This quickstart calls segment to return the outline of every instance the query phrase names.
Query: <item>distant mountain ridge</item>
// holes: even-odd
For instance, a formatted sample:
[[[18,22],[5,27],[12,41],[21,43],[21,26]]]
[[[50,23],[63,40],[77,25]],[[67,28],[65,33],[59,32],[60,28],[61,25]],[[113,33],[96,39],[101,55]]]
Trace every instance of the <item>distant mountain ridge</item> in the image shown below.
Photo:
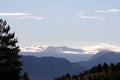
[[[109,64],[111,63],[115,63],[120,62],[120,55],[119,48],[117,47],[115,47],[115,52],[114,50],[112,50],[111,48],[114,48],[113,46],[110,47],[110,49],[105,49],[104,48],[100,49],[99,47],[98,51],[97,48],[92,50],[94,51],[92,52],[96,52],[96,50],[99,53],[89,54],[84,54],[85,51],[82,49],[77,49],[66,47],[67,46],[55,47],[50,46],[48,47],[43,47],[39,46],[41,47],[36,47],[26,48],[26,51],[24,52],[20,51],[22,52],[18,53],[24,55],[21,60],[23,61],[23,70],[29,72],[30,78],[33,80],[51,80],[55,78],[56,77],[61,76],[67,73],[74,74],[76,74],[88,69],[89,69],[94,66],[99,64],[103,64],[105,62]],[[76,62],[77,63],[72,63],[72,62]],[[90,50],[89,48],[88,50]]]
[[[99,64],[102,64],[106,62],[108,64],[112,63],[116,63],[120,62],[120,52],[108,51],[101,51],[97,53],[96,54],[91,56],[91,58],[87,61],[82,61],[74,63],[72,63],[66,59],[65,58],[49,57],[43,57],[27,56],[23,56],[21,60],[23,61],[23,70],[29,72],[30,76],[31,79],[34,80],[51,80],[55,78],[56,77],[61,76],[67,73],[74,74],[76,74],[88,69],[90,69],[90,68]]]
[[[25,50],[25,52],[23,51],[20,52],[21,55],[25,55],[30,56],[28,55],[39,57],[43,57],[48,56],[49,57],[50,56],[62,58],[65,58],[72,62],[82,61],[87,60],[93,55],[91,54],[82,54],[82,52],[85,52],[81,49],[77,49],[66,47],[67,46],[55,47],[50,46],[48,47],[44,48],[46,47],[33,47],[35,48],[32,47],[31,46],[29,50],[29,48],[26,48],[28,51]],[[32,48],[34,49],[31,50],[31,48]],[[29,52],[30,51],[32,52]]]
[[[115,51],[120,52],[120,47],[118,46],[116,46],[108,44],[102,43],[97,43],[99,44],[88,46],[82,46],[84,47],[80,46],[82,47],[72,48],[68,46],[69,47],[65,46],[60,46],[56,47],[50,46],[32,46],[24,47],[20,47],[22,53],[23,52],[38,52],[49,51],[50,49],[50,52],[53,48],[54,51],[60,52],[58,53],[62,52],[60,53],[74,54],[95,54],[100,51],[105,51],[106,50],[111,51]]]
[[[51,46],[41,46],[25,47],[21,48],[21,52],[19,54],[23,55],[27,55],[27,56],[31,55],[32,56],[41,57],[48,56],[48,57],[50,56],[62,58],[66,58],[68,60],[72,62],[85,61],[89,60],[94,54],[97,54],[94,52],[109,51],[115,51],[113,52],[118,51],[118,52],[120,51],[120,47],[110,45],[106,44],[99,44],[94,46],[83,48],[78,48],[80,49],[75,48],[71,48],[66,46],[55,47]],[[92,52],[94,53],[91,53]]]
[[[23,71],[27,71],[29,73],[31,80],[52,80],[56,77],[61,75],[61,76],[67,73],[74,74],[78,74],[78,73],[83,71],[85,70],[80,64],[76,63],[72,63],[67,60],[63,58],[47,57],[42,57],[40,58],[32,56],[23,56],[21,60],[22,62],[23,60]]]
[[[106,62],[108,64],[112,63],[116,63],[120,62],[120,52],[108,51],[103,51],[99,52],[94,55],[89,59],[91,60],[85,61],[80,61],[79,63],[85,67],[87,69],[88,69],[96,65],[105,63]]]
[[[65,46],[55,47],[51,46],[45,47],[41,47],[43,46],[37,47],[38,46],[34,47],[27,47],[21,48],[21,52],[42,52],[46,51],[44,52],[54,53],[70,53],[68,54],[72,53],[76,54],[80,54],[85,51],[81,49],[70,48]],[[69,52],[67,52],[67,51],[68,51]]]

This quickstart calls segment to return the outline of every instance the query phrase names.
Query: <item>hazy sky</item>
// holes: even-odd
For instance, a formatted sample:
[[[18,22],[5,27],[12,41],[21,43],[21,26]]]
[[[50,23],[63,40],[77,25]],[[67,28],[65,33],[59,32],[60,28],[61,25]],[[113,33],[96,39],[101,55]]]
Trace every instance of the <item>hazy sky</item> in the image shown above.
[[[16,37],[18,37],[19,43],[19,45],[25,46],[28,45],[66,45],[77,46],[94,44],[99,43],[106,43],[120,46],[120,0],[0,0],[1,3],[0,8],[0,18],[2,18],[8,22],[8,24],[12,27],[11,31],[13,31],[16,33]]]

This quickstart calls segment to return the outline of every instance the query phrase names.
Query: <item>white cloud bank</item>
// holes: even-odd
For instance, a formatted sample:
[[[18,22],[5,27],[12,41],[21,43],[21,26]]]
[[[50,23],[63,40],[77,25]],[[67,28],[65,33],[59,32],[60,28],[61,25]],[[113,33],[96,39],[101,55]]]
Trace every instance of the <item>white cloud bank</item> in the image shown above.
[[[95,45],[82,47],[83,50],[85,51],[84,54],[91,54],[89,53],[93,54],[97,53],[97,52],[106,50],[113,51],[120,52],[120,47],[108,44],[102,43],[98,43],[100,44]]]
[[[27,15],[29,16],[19,16],[18,19],[32,19],[39,20],[43,20],[45,18],[38,16],[33,16]]]
[[[98,16],[92,16],[80,15],[79,17],[82,19],[93,19],[100,20],[104,20],[106,19]]]
[[[105,44],[105,43],[99,43],[95,45],[91,45],[91,46],[79,47],[79,48],[75,48],[75,49],[82,49],[82,50],[85,51],[80,53],[80,52],[76,52],[76,51],[62,51],[63,53],[65,53],[65,54],[96,54],[97,52],[99,52],[99,51],[115,51],[115,52],[120,52],[120,47],[117,46],[111,45],[110,44]],[[48,46],[31,46],[31,47],[30,46],[29,47],[22,47],[20,48],[22,52],[42,52],[42,51],[45,51],[48,48]],[[74,49],[74,48],[73,49]],[[61,52],[61,51],[60,51]]]
[[[0,16],[24,16],[29,15],[31,14],[25,13],[19,13],[15,12],[17,13],[0,13]]]
[[[120,13],[120,9],[109,9],[105,10],[96,10],[93,12],[102,13]]]
[[[75,11],[78,13],[76,15],[81,19],[86,19],[99,20],[105,20],[105,18],[99,16],[91,15],[86,15],[87,12],[85,11]]]
[[[30,46],[28,47],[20,47],[21,52],[41,52],[43,51],[48,47],[44,46]]]
[[[4,16],[5,17],[6,16],[17,17],[17,19],[30,19],[39,20],[43,20],[44,18],[40,16],[34,16],[29,13],[21,13],[21,12],[9,13],[11,12],[7,13],[0,12],[0,16]]]
[[[76,11],[77,14],[76,15],[81,19],[90,19],[101,20],[105,20],[106,19],[105,16],[103,17],[100,16],[100,14],[95,14],[98,13],[111,14],[116,14],[120,13],[120,9],[108,9],[104,10],[93,10],[95,11],[92,10],[88,12],[89,11]],[[85,14],[90,14],[88,15]],[[91,16],[91,14],[92,14],[92,15]],[[97,15],[97,16],[96,17],[96,15]]]

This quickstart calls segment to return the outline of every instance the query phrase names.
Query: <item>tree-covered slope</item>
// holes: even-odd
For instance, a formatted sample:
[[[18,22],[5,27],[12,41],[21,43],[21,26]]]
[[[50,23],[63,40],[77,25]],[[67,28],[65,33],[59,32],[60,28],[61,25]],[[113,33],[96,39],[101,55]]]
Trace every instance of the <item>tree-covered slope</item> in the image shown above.
[[[112,64],[108,65],[105,63],[102,65],[100,64],[91,68],[91,69],[84,72],[85,73],[81,73],[78,75],[72,75],[72,76],[68,74],[67,74],[64,76],[56,78],[55,80],[120,80],[120,63],[115,64],[111,63]]]

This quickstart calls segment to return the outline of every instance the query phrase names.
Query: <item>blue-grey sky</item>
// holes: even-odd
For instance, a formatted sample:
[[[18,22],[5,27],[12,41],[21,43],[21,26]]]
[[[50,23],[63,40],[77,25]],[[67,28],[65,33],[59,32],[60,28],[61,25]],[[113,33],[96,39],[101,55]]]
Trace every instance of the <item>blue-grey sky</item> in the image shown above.
[[[30,45],[67,45],[76,46],[87,45],[97,43],[107,43],[116,45],[120,45],[120,36],[119,38],[120,32],[120,0],[0,0],[1,1],[0,12],[0,18],[2,18],[8,22],[8,23],[11,27],[11,31],[13,31],[16,33],[16,37],[18,37],[19,43],[19,45],[23,46]]]

